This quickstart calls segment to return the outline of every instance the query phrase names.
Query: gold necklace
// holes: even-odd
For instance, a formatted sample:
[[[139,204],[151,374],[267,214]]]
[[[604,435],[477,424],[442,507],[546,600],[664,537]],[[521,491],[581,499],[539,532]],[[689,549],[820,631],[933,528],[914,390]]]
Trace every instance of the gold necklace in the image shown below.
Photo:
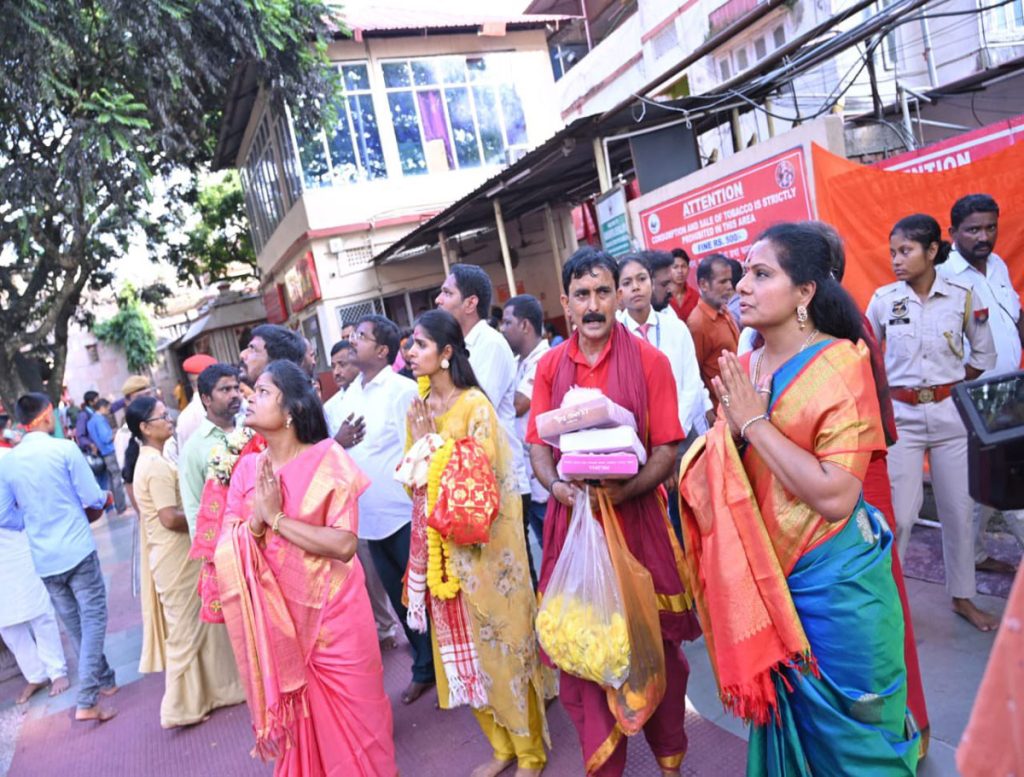
[[[753,378],[753,384],[757,390],[760,377],[761,366],[766,348],[766,346],[762,346],[755,362]],[[815,328],[806,339],[797,352],[801,352],[810,346],[819,333]]]
[[[443,408],[442,412],[435,415],[435,418],[445,414],[450,410],[450,404],[452,400],[459,391],[458,386],[453,386],[453,388],[449,394],[448,397],[443,400]],[[441,401],[441,396],[437,398]]]

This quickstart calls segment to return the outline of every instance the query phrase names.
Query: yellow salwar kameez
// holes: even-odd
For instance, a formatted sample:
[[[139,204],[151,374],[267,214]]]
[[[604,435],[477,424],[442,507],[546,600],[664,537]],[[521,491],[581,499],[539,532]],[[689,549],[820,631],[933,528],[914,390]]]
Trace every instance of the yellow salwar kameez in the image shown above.
[[[437,433],[445,440],[460,440],[469,436],[479,444],[493,467],[499,491],[499,508],[486,543],[471,545],[451,544],[452,561],[469,616],[471,638],[477,655],[487,697],[486,705],[474,705],[474,713],[498,760],[516,760],[521,768],[540,769],[546,762],[544,746],[549,740],[543,700],[556,694],[554,673],[541,665],[535,633],[536,601],[530,579],[523,528],[521,501],[507,444],[492,405],[480,390],[470,389],[463,393],[448,412],[436,418]],[[436,672],[438,699],[442,710],[450,708],[450,692],[445,670]],[[436,630],[431,630],[435,667],[444,667]]]
[[[245,698],[226,629],[223,624],[203,623],[199,616],[201,604],[197,590],[201,561],[188,559],[190,544],[188,532],[170,531],[158,519],[159,509],[181,506],[176,469],[151,446],[141,446],[134,481],[134,492],[140,509],[141,597],[143,604],[143,649],[140,672],[165,671],[165,691],[161,704],[161,726],[165,728],[199,723],[215,708],[241,703]]]

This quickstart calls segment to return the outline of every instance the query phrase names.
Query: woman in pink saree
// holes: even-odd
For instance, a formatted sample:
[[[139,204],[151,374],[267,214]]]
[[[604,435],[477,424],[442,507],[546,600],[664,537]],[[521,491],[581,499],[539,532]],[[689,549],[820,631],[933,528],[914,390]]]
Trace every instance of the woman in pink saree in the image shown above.
[[[267,451],[242,457],[232,476],[224,522],[215,558],[223,611],[243,681],[256,735],[255,756],[276,759],[276,777],[318,777],[322,775],[395,777],[391,706],[383,687],[383,667],[362,568],[355,554],[357,539],[357,499],[369,483],[340,446],[328,437],[322,409],[306,377],[294,364],[281,361],[271,363],[257,381],[245,422],[266,439]]]

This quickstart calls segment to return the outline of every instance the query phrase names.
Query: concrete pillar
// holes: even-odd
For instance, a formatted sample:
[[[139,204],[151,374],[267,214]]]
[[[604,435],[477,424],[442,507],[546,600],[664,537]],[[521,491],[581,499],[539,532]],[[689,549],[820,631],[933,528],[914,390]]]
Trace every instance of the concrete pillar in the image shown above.
[[[560,293],[563,287],[562,284],[562,272],[563,262],[557,238],[557,230],[555,222],[554,213],[550,203],[546,203],[544,208],[546,231],[556,274],[556,286]],[[565,319],[567,333],[572,331],[571,323],[567,317]]]
[[[450,273],[451,260],[450,258],[448,242],[446,233],[443,230],[438,233],[440,253],[442,260],[445,277],[446,279]]]
[[[515,280],[511,263],[511,256],[499,198],[493,198],[493,205],[496,224],[509,291],[510,296],[515,296],[516,290]]]
[[[610,172],[604,146],[601,138],[599,137],[593,139],[592,147],[598,175],[600,192],[603,193],[609,190],[612,186]]]

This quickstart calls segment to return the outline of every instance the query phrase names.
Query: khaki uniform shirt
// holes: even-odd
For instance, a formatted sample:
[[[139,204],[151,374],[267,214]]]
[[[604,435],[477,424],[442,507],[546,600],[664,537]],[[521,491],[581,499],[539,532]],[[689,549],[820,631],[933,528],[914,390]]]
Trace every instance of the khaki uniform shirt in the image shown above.
[[[974,310],[970,288],[937,275],[930,292],[923,302],[905,281],[898,281],[877,289],[868,306],[866,315],[878,340],[885,343],[885,367],[890,386],[911,388],[945,385],[963,380],[965,376],[964,338],[970,343],[970,353],[965,363],[982,371],[992,368],[996,362],[995,346],[985,310]]]

